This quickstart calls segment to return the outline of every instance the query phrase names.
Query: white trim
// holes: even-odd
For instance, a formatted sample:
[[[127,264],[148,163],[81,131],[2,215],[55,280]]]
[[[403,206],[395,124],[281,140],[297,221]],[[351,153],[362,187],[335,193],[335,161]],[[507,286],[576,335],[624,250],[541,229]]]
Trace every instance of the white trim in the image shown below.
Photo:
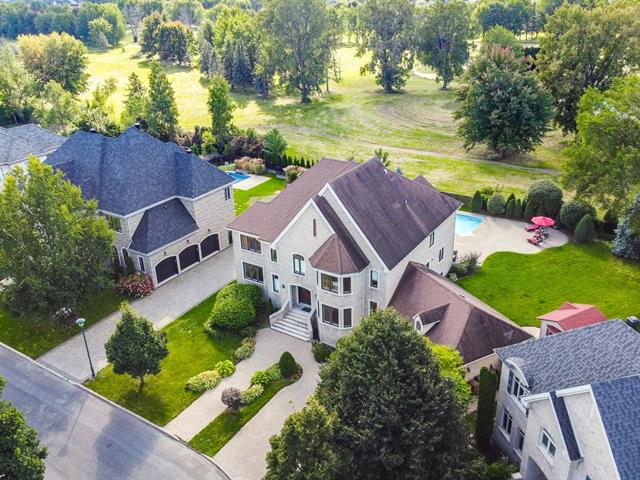
[[[128,250],[137,253],[144,255],[150,256],[156,253],[166,249],[200,232],[200,229],[196,230],[196,231],[186,235],[163,246],[157,249],[147,253],[141,252],[130,248],[131,242],[134,240],[132,239],[127,247]]]
[[[335,233],[331,226],[320,210],[312,199],[309,199],[302,207],[294,217],[280,233],[270,244],[277,247],[278,242],[287,234],[310,207],[313,207],[321,218],[323,219],[326,225],[332,233]]]
[[[591,391],[590,386],[588,385],[581,386],[573,387],[556,391],[556,396],[561,397],[579,394],[587,393]]]
[[[333,189],[328,182],[325,187],[321,190],[320,195],[324,192],[325,188],[332,193],[335,199],[341,208],[353,225],[358,233],[364,240],[365,244],[369,247],[383,267],[385,273],[389,273],[390,270],[378,253],[369,241],[366,235],[362,231],[356,222]]]
[[[547,392],[543,392],[545,393],[542,393],[531,395],[521,397],[521,400],[525,407],[528,408],[529,404],[535,402],[543,400],[551,400],[550,394]],[[515,398],[511,395],[510,394],[511,398]]]
[[[521,378],[523,382],[528,390],[530,387],[527,382],[526,377],[520,367],[510,358],[508,358],[505,362],[507,365],[514,368]]]
[[[589,384],[589,392],[596,412],[599,425],[603,434],[607,449],[615,474],[615,480],[621,480],[620,473],[619,473],[615,458],[613,455],[612,449],[608,437],[600,412],[593,390]]]

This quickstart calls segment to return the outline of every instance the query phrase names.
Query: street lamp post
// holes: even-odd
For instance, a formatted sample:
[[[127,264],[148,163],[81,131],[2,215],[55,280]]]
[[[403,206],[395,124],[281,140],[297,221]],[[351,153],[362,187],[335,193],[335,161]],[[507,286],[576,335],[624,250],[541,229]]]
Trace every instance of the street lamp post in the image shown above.
[[[95,373],[92,362],[87,342],[84,327],[84,325],[86,321],[84,318],[78,318],[75,323],[79,326],[82,332],[84,342],[89,362],[90,369],[92,378],[95,378]]]

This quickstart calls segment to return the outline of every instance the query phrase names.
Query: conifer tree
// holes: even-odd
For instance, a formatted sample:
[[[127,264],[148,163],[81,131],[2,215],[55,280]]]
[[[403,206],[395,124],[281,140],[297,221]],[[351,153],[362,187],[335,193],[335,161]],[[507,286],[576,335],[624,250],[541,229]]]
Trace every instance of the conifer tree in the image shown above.
[[[155,61],[151,63],[151,71],[149,79],[149,97],[145,114],[148,132],[153,135],[161,139],[168,139],[176,132],[177,128],[178,112],[176,104],[174,91],[165,72],[161,68],[159,63]]]

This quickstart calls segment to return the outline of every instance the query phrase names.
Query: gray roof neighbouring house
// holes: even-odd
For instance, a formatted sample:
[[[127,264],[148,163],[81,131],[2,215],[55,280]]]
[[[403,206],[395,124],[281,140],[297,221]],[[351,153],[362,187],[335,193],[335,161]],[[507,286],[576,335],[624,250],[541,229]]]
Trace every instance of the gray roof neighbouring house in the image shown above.
[[[54,151],[62,145],[67,139],[35,124],[27,124],[8,128],[4,128],[0,127],[0,165],[9,165],[24,161],[31,155],[43,157]]]
[[[621,377],[640,374],[640,334],[619,319],[604,322],[551,335],[496,349],[497,354],[503,362],[510,360],[514,362],[525,376],[531,394],[544,393],[577,386],[586,385]]]
[[[638,476],[638,459],[640,459],[640,412],[637,407],[637,403],[640,396],[640,375],[634,375],[604,382],[596,383],[591,386],[618,471],[621,480],[636,480]]]
[[[116,138],[81,131],[74,134],[45,161],[63,172],[65,177],[81,188],[84,196],[98,200],[100,210],[124,216],[158,203],[176,197],[195,198],[234,182],[231,177],[219,169],[197,158],[174,143],[165,143],[132,126]]]
[[[434,343],[451,346],[459,351],[466,363],[492,354],[495,348],[528,340],[532,336],[504,316],[454,283],[421,265],[411,262],[407,267],[391,299],[389,305],[412,322],[415,315],[419,316],[423,325],[435,324],[425,333]]]
[[[138,252],[148,254],[197,230],[198,226],[191,215],[184,206],[180,199],[175,198],[164,203],[155,206],[145,211],[139,224],[132,238],[129,248]]]
[[[329,184],[389,270],[392,269],[461,206],[460,202],[437,191],[424,178],[415,181],[387,169],[379,159],[374,157],[370,160],[336,178]]]

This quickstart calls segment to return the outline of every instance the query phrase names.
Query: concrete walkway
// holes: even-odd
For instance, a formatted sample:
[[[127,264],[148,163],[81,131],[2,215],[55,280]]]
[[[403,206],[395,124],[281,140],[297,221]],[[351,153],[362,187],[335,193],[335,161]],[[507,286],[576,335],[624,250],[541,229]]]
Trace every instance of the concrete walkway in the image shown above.
[[[243,179],[233,184],[233,189],[243,190],[247,190],[259,185],[269,180],[271,178],[263,175],[257,175],[245,172],[242,173],[250,178]]]
[[[270,347],[277,347],[278,351],[277,356],[285,349],[291,352],[304,371],[303,376],[295,383],[279,391],[256,416],[237,433],[214,457],[214,461],[234,480],[256,480],[262,478],[266,471],[266,455],[270,450],[269,437],[279,433],[287,417],[304,407],[307,398],[314,393],[319,380],[319,365],[313,357],[310,344],[271,330],[264,330],[264,344]]]
[[[153,322],[156,328],[162,328],[227,284],[235,278],[232,248],[228,248],[213,257],[194,267],[176,278],[161,286],[148,297],[132,302],[133,308]],[[90,374],[86,352],[81,333],[40,357],[39,362],[72,380],[80,383],[89,378]],[[117,312],[90,327],[86,332],[87,341],[96,372],[105,367],[107,363],[104,345],[115,329],[121,313]]]
[[[534,246],[526,240],[534,235],[524,230],[528,222],[462,212],[466,215],[477,216],[483,218],[483,223],[479,225],[471,235],[461,236],[456,233],[454,248],[458,250],[459,257],[469,252],[480,252],[480,262],[494,252],[505,251],[529,254],[539,252],[546,248],[561,246],[568,242],[568,238],[562,231],[548,228],[549,236],[540,246]]]
[[[283,390],[289,392],[286,396],[302,406],[308,395],[313,392],[317,383],[318,365],[315,361],[311,352],[311,344],[268,328],[259,330],[256,337],[256,350],[250,358],[239,363],[234,374],[226,378],[214,389],[208,391],[201,396],[165,427],[169,431],[185,441],[189,441],[221,413],[227,408],[221,401],[221,393],[225,388],[234,387],[243,390],[249,387],[251,377],[256,370],[264,370],[277,362],[283,352],[289,351],[304,370],[303,377],[293,385],[305,384],[308,388],[298,388],[288,387]],[[272,413],[275,397],[263,408]],[[250,426],[253,421],[242,430]]]

